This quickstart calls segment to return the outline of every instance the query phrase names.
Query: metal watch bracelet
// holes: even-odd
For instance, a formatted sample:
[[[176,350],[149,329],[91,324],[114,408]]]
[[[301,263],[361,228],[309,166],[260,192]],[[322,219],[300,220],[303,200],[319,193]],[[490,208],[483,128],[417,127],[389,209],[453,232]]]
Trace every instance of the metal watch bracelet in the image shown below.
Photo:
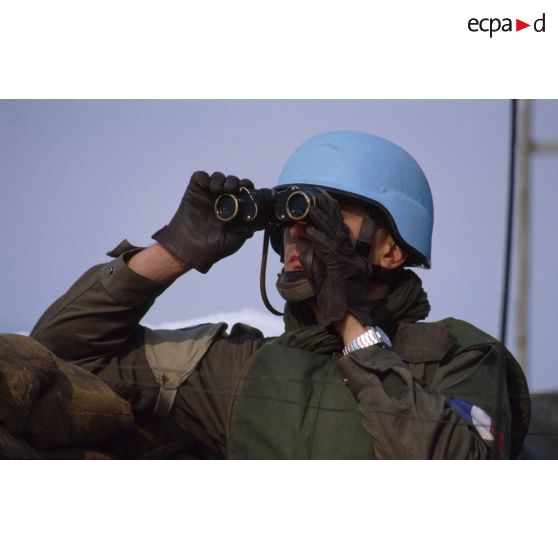
[[[380,345],[386,348],[391,348],[392,346],[390,339],[380,327],[376,326],[370,328],[364,333],[354,339],[345,345],[343,351],[343,355],[346,355],[351,352],[374,345]]]

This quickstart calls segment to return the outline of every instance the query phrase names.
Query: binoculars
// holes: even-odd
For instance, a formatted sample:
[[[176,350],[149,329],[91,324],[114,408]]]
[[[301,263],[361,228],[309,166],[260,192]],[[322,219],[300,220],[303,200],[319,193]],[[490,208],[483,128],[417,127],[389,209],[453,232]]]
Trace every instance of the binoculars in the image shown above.
[[[215,216],[224,223],[237,220],[251,223],[257,220],[263,223],[278,222],[282,224],[304,220],[307,216],[310,209],[315,203],[318,192],[315,188],[292,185],[280,191],[266,188],[256,189],[240,188],[238,193],[232,194],[227,193],[219,196],[215,202]]]

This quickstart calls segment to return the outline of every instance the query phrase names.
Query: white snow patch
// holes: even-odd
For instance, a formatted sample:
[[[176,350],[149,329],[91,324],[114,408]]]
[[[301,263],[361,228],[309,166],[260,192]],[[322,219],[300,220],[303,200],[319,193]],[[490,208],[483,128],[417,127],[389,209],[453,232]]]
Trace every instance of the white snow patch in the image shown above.
[[[245,308],[240,310],[231,312],[220,312],[208,315],[180,321],[173,321],[156,324],[143,323],[141,324],[152,329],[179,329],[205,323],[209,323],[226,322],[231,327],[236,323],[242,323],[247,324],[260,330],[267,337],[277,336],[284,332],[284,326],[282,318],[250,308]]]

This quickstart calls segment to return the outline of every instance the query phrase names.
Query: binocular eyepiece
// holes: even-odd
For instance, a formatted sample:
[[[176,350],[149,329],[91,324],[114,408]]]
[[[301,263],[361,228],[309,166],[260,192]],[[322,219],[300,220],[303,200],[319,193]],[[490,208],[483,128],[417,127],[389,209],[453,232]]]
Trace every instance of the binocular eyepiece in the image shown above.
[[[232,222],[236,220],[247,222],[261,221],[265,223],[272,222],[286,223],[304,220],[307,216],[311,207],[315,202],[318,192],[315,188],[293,185],[279,191],[265,188],[257,189],[240,188],[238,193],[232,194],[228,193],[220,195],[215,202],[215,216],[223,222]]]

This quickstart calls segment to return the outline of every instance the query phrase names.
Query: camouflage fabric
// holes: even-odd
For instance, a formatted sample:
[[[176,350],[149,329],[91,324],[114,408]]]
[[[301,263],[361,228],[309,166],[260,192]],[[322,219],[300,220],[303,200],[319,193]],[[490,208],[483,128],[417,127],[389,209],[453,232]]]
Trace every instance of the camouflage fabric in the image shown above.
[[[133,422],[133,414],[129,403],[116,395],[104,382],[94,375],[71,363],[59,359],[35,340],[21,335],[3,334],[0,338],[0,424],[9,435],[25,439],[33,448],[44,450],[86,444],[90,445],[97,444],[129,429]],[[4,435],[5,445],[9,445],[10,438]]]
[[[11,435],[8,431],[1,427],[0,428],[0,459],[36,459],[40,458],[39,453],[35,450],[26,442]]]

